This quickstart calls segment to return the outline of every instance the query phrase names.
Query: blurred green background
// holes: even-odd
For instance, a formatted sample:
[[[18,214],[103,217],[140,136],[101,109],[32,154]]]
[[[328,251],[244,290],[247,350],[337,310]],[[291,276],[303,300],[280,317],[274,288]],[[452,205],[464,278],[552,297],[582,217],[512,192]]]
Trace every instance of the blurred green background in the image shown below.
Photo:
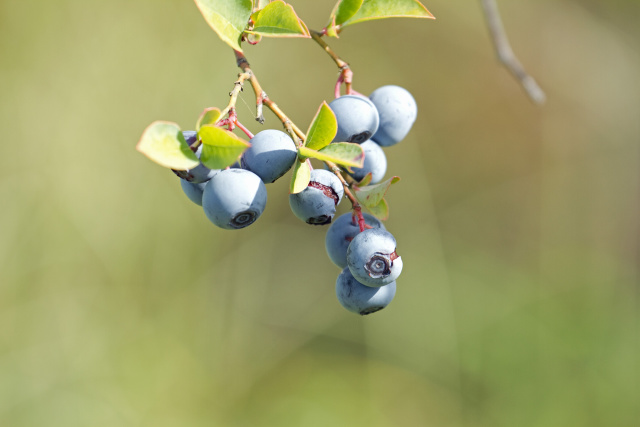
[[[552,0],[499,3],[516,54],[548,93],[548,104],[535,108],[510,75],[497,64],[478,2],[424,1],[438,20],[384,20],[352,26],[330,44],[353,66],[356,90],[367,94],[386,83],[408,87],[419,103],[419,118],[406,141],[388,150],[389,172],[404,178],[387,196],[392,210],[387,226],[396,236],[405,267],[394,302],[385,311],[363,318],[344,311],[334,297],[337,270],[324,253],[324,228],[305,226],[289,212],[286,178],[270,186],[267,211],[255,225],[235,233],[216,229],[182,193],[177,178],[133,149],[144,128],[155,119],[172,120],[188,130],[204,107],[226,105],[237,71],[232,53],[207,26],[192,1],[171,0],[56,1],[2,0],[0,7],[0,119],[3,130],[0,167],[0,427],[83,426],[626,426],[640,425],[639,233],[640,141],[640,1]],[[337,72],[333,63],[311,40],[268,40],[245,51],[266,92],[305,130],[322,100],[330,100]],[[311,28],[322,28],[333,1],[291,1]],[[252,92],[247,90],[238,105],[240,118],[254,130]],[[268,113],[266,127],[281,128],[276,118]]]

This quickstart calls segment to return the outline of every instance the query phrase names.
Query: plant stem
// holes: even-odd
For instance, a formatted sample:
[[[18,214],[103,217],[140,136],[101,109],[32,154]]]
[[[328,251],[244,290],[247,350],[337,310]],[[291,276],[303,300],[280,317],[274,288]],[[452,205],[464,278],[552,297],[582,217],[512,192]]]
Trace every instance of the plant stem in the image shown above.
[[[328,55],[333,59],[337,66],[341,69],[349,67],[349,64],[340,58],[322,38],[322,33],[314,30],[310,30],[310,34],[314,41],[323,48]]]
[[[256,95],[258,110],[257,119],[259,122],[261,116],[263,121],[261,108],[262,104],[266,105],[280,120],[286,128],[288,122],[290,124],[293,131],[300,139],[305,140],[306,136],[268,96],[261,86],[252,70],[248,61],[242,52],[236,51],[234,49],[238,67],[240,67],[244,73],[249,75],[249,80]]]
[[[260,108],[258,117],[260,117],[262,104],[266,105],[280,120],[298,147],[302,146],[307,137],[272,100],[268,97],[266,93],[262,88],[257,78],[251,69],[248,61],[242,52],[234,50],[238,67],[243,71],[243,75],[248,75],[249,80],[256,96],[258,108]],[[365,228],[365,222],[360,204],[350,190],[349,185],[345,180],[338,166],[334,163],[326,160],[325,163],[339,179],[343,186],[345,194],[350,201],[353,209],[358,217],[359,225],[362,232]],[[348,71],[348,64],[344,63],[347,68]],[[325,41],[319,40],[323,43]]]
[[[353,211],[357,215],[360,231],[364,231],[366,225],[365,220],[363,216],[361,206],[351,191],[349,185],[346,181],[341,172],[338,166],[334,163],[329,161],[325,161],[325,163],[340,180],[344,188],[344,192],[347,197],[351,202]]]
[[[237,127],[246,134],[249,139],[253,139],[254,135],[243,125],[238,121],[237,117],[236,117],[234,122]]]
[[[243,89],[244,82],[250,79],[251,74],[244,72],[238,75],[238,80],[235,81],[233,90],[230,93],[230,100],[226,108],[222,111],[220,116],[221,120],[228,114],[234,110],[239,94]]]
[[[544,92],[537,83],[533,77],[528,74],[515,55],[507,37],[495,0],[481,0],[481,3],[496,52],[498,59],[511,73],[519,82],[531,100],[538,105],[544,104],[546,97]]]
[[[352,94],[352,85],[353,73],[348,63],[340,58],[322,38],[324,33],[313,30],[310,30],[310,34],[314,41],[331,57],[338,67],[340,71],[340,75],[336,84],[335,92],[336,98],[340,96],[339,91],[340,86],[344,81],[347,94]]]

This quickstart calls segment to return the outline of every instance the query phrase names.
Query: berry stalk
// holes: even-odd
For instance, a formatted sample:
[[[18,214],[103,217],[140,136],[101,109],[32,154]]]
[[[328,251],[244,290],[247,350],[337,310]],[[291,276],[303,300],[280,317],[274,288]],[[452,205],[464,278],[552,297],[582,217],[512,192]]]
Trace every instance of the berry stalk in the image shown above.
[[[249,75],[249,80],[257,99],[257,115],[256,119],[262,123],[264,120],[262,113],[262,104],[266,105],[280,120],[285,125],[285,129],[289,123],[290,124],[292,131],[302,140],[306,139],[306,136],[268,96],[261,86],[252,70],[248,61],[242,52],[234,50],[238,67],[242,69],[243,73]]]
[[[322,38],[325,33],[312,30],[310,30],[310,34],[313,40],[331,57],[338,67],[340,71],[340,75],[337,81],[335,89],[335,96],[337,99],[340,95],[340,85],[345,82],[346,94],[352,94],[352,85],[353,73],[348,63],[340,58]]]
[[[329,161],[325,161],[325,163],[338,178],[341,182],[344,188],[344,192],[346,196],[350,201],[352,205],[352,209],[354,213],[357,217],[360,231],[364,231],[366,227],[366,223],[363,215],[361,206],[351,191],[349,185],[346,181],[341,172],[338,166],[334,163]]]
[[[280,120],[298,147],[306,140],[306,136],[272,100],[268,97],[266,93],[262,88],[257,78],[251,69],[248,60],[242,52],[234,50],[238,67],[243,71],[242,76],[247,75],[255,94],[260,112],[256,120],[260,120],[261,114],[261,108],[264,103]],[[325,161],[325,163],[338,178],[343,186],[345,194],[352,204],[352,208],[358,219],[360,230],[363,231],[366,227],[366,223],[362,213],[362,209],[359,203],[351,191],[349,185],[345,180],[338,166],[334,162]],[[320,37],[317,32],[312,32],[318,38],[319,42],[327,47],[327,52],[334,57],[337,64],[341,64],[350,72],[348,64],[340,59],[328,46]],[[346,86],[350,89],[350,82]]]

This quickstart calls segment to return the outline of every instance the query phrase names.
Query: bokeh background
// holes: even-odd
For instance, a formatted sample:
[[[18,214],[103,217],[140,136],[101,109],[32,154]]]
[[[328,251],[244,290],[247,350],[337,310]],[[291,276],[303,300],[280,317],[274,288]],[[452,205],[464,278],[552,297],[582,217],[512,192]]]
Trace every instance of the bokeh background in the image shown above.
[[[289,212],[286,178],[270,186],[267,211],[255,225],[235,233],[216,229],[182,193],[177,178],[133,149],[144,128],[155,119],[172,120],[189,129],[205,106],[225,106],[237,72],[232,53],[207,26],[192,1],[166,0],[59,1],[1,0],[0,5],[0,317],[0,426],[243,426],[608,426],[640,426],[639,231],[640,145],[640,1],[553,0],[500,2],[503,18],[517,55],[548,93],[547,105],[535,107],[508,73],[497,64],[478,2],[424,1],[438,20],[385,20],[352,26],[330,44],[354,68],[356,89],[366,94],[387,83],[408,87],[419,103],[419,118],[406,141],[387,150],[390,173],[403,177],[388,196],[392,214],[386,225],[396,236],[405,267],[394,302],[380,313],[363,318],[344,311],[335,298],[334,286],[339,270],[325,257],[323,228],[304,225]],[[267,93],[305,129],[322,100],[330,99],[337,72],[333,63],[311,40],[268,40],[245,51]],[[333,1],[291,1],[311,28],[322,28]],[[240,118],[254,130],[252,91],[247,90],[238,105]],[[267,115],[266,127],[281,128],[274,115]]]

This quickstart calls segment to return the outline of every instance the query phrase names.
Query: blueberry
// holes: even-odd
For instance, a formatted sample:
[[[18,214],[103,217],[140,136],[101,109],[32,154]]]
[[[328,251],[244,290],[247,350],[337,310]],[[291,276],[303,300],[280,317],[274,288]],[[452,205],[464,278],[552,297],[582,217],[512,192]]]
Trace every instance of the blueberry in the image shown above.
[[[242,157],[242,167],[253,172],[261,178],[264,183],[272,183],[286,173],[292,166],[297,156],[297,151],[294,141],[285,133],[278,130],[264,130],[255,135],[250,141],[251,147],[245,151]]]
[[[348,247],[351,241],[360,231],[359,225],[356,217],[349,211],[335,219],[327,231],[325,242],[325,247],[328,255],[332,262],[341,268],[347,267],[347,260],[346,255]],[[378,219],[371,215],[365,213],[363,215],[368,226],[375,228],[385,229],[384,225]]]
[[[267,199],[267,193],[265,185],[259,177],[252,172],[242,169],[227,169],[215,174],[205,185],[202,201],[205,214],[212,223],[221,228],[228,229],[240,229],[252,224],[263,213]]]
[[[386,156],[382,148],[373,140],[368,140],[361,144],[365,154],[363,168],[352,167],[353,173],[350,175],[358,181],[362,180],[368,173],[372,173],[372,178],[371,183],[374,184],[380,182],[383,178],[386,172],[387,166],[387,161]]]
[[[190,200],[194,203],[198,205],[202,206],[202,197],[204,188],[207,183],[195,183],[189,182],[183,179],[180,179],[181,186],[183,191]]]
[[[398,86],[388,85],[376,89],[369,97],[379,112],[380,123],[377,131],[372,138],[380,145],[385,147],[393,145],[404,139],[410,130],[417,117],[417,105],[412,95],[405,89]]]
[[[383,309],[391,302],[395,295],[397,282],[393,281],[384,286],[378,287],[372,287],[364,285],[356,280],[348,268],[344,268],[336,282],[336,295],[341,305],[349,311],[363,315],[370,314]]]
[[[377,229],[367,229],[355,236],[349,245],[347,252],[347,264],[349,269],[355,278],[360,282],[368,286],[377,287],[395,281],[400,274],[403,266],[402,259],[396,254],[396,241],[392,234],[385,230]]]
[[[340,202],[344,194],[344,190],[340,181],[333,173],[323,169],[315,169],[311,171],[311,180],[307,187],[302,192],[289,195],[289,202],[294,215],[309,224],[318,225],[322,225],[330,223],[336,212],[336,207]]]
[[[355,95],[345,95],[330,101],[329,106],[336,116],[338,127],[337,133],[333,141],[336,142],[351,142],[360,144],[364,142],[374,135],[379,126],[379,116],[374,104],[367,98]]]
[[[202,183],[207,181],[220,170],[211,170],[201,163],[194,168],[189,170],[179,171],[174,170],[175,174],[184,180],[195,183]],[[183,131],[183,134],[188,144],[191,145],[197,140],[197,133],[194,131]],[[198,147],[195,153],[199,160],[203,147],[201,143]]]

